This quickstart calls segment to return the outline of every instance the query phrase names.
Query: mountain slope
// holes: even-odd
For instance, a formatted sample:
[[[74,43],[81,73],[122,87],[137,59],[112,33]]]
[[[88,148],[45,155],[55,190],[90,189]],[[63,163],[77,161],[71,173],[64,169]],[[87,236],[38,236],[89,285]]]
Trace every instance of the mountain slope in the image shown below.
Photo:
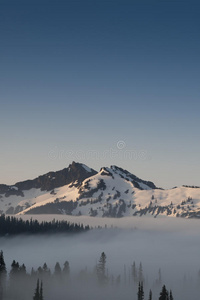
[[[85,215],[103,217],[144,216],[147,215],[156,217],[160,215],[173,216],[180,216],[188,218],[194,217],[196,218],[200,217],[200,188],[182,187],[176,188],[169,190],[158,189],[152,182],[143,180],[125,170],[116,166],[106,167],[102,168],[98,173],[84,165],[73,162],[69,167],[61,171],[49,173],[39,177],[32,181],[26,181],[22,183],[18,183],[5,191],[5,187],[2,188],[0,196],[0,209],[2,213],[13,214],[60,214]]]
[[[53,193],[53,189],[57,188],[61,188],[63,186],[71,184],[75,186],[79,186],[83,180],[97,173],[96,171],[90,168],[83,164],[72,162],[69,167],[57,172],[50,172],[44,175],[38,177],[32,180],[28,180],[21,182],[19,182],[12,186],[0,184],[0,213],[15,214],[24,209],[34,204],[35,202],[40,201],[40,197],[43,196],[42,201],[48,197],[49,191]]]

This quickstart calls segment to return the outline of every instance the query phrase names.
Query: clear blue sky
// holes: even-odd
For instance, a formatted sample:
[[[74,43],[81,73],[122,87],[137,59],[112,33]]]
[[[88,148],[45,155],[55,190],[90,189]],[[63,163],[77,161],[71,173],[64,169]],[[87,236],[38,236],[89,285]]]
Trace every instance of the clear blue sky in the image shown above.
[[[0,116],[0,183],[12,184],[18,181],[35,177],[51,170],[58,170],[67,166],[73,160],[82,162],[98,170],[102,166],[116,164],[142,178],[154,181],[156,185],[166,188],[184,184],[200,185],[200,141],[199,137],[200,121],[200,33],[200,4],[196,1],[136,1],[116,0],[105,1],[101,0],[61,1],[30,0],[20,1],[0,0],[0,99],[1,103]]]

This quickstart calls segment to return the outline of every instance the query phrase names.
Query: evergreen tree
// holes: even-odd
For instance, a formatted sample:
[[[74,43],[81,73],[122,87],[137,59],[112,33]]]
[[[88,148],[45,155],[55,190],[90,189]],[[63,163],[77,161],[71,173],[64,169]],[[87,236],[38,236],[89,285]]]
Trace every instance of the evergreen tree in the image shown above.
[[[165,284],[162,288],[162,291],[160,293],[159,300],[169,300],[169,294],[167,290]]]
[[[40,285],[39,280],[38,278],[37,283],[34,296],[33,299],[34,300],[44,300],[43,293],[43,284],[42,280]]]
[[[98,279],[101,284],[105,284],[107,280],[106,271],[106,256],[104,252],[102,252],[97,266],[97,275]]]
[[[63,273],[65,276],[69,276],[70,272],[70,268],[69,263],[68,261],[65,261],[63,269]]]
[[[138,288],[138,293],[137,291],[138,300],[140,300],[141,288],[140,283],[139,281]]]
[[[59,262],[57,262],[54,269],[54,275],[57,276],[61,276],[61,268]]]
[[[1,249],[0,256],[0,277],[1,279],[5,277],[6,277],[6,265],[4,259],[3,251]]]
[[[144,298],[144,293],[143,286],[143,282],[141,282],[141,296],[140,300],[143,300]]]
[[[142,263],[140,262],[138,274],[138,279],[140,282],[144,282],[143,272]]]
[[[170,292],[169,300],[173,300],[174,299],[172,293],[171,289]]]
[[[137,281],[137,271],[135,262],[134,260],[132,267],[132,277],[135,284]]]
[[[144,294],[143,285],[142,281],[141,284],[139,281],[138,287],[138,291],[137,296],[138,294],[138,300],[143,300],[144,298]]]
[[[43,268],[43,269],[45,273],[48,272],[48,268],[46,263],[44,263]]]
[[[43,284],[41,280],[40,290],[39,295],[39,300],[44,300],[43,295]]]
[[[0,300],[3,299],[3,295],[6,285],[6,273],[7,273],[6,269],[6,265],[4,259],[3,251],[1,249],[0,256]]]
[[[34,296],[33,299],[34,300],[40,300],[40,291],[39,284],[39,280],[38,278],[37,283]]]
[[[19,263],[14,260],[13,261],[11,265],[11,269],[9,275],[9,290],[10,298],[12,299],[16,299],[20,298],[21,299],[20,295],[22,291],[20,287],[20,280],[19,276],[20,272],[20,268]]]
[[[46,263],[44,263],[43,268],[42,267],[43,271],[44,278],[45,276],[48,277],[51,275],[51,272]]]
[[[9,276],[10,276],[10,279],[11,281],[15,279],[15,278],[19,272],[19,263],[14,260],[13,261],[11,265],[11,268]]]
[[[149,295],[149,300],[152,300],[152,292],[150,288]]]

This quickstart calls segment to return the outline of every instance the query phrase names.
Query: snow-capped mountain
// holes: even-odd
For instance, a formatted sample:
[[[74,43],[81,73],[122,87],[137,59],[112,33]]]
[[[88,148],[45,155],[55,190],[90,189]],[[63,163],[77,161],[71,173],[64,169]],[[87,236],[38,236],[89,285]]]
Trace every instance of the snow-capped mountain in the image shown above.
[[[12,186],[0,185],[0,213],[13,214],[58,214],[85,215],[102,217],[142,216],[147,215],[155,217],[159,215],[174,216],[178,216],[190,218],[194,217],[196,218],[200,217],[200,188],[196,187],[188,187],[184,186],[168,190],[159,189],[152,182],[143,180],[123,169],[116,166],[107,167],[103,167],[98,173],[92,169],[83,164],[73,162],[69,167],[57,172],[50,172],[33,180],[29,180],[17,183]]]

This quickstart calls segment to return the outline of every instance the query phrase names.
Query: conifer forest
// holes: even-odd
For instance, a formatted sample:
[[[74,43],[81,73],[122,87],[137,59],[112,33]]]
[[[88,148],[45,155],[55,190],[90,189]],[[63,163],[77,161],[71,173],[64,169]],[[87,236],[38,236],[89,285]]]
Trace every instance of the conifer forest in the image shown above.
[[[25,264],[21,264],[13,259],[10,270],[8,273],[4,257],[3,251],[0,252],[0,300],[26,300],[31,299],[35,300],[56,299],[91,299],[93,298],[100,299],[105,296],[108,299],[133,299],[142,300],[146,299],[150,300],[154,299],[152,289],[150,289],[148,294],[145,295],[145,277],[141,261],[137,269],[135,261],[130,267],[128,274],[126,271],[126,267],[124,265],[124,273],[116,276],[112,274],[109,274],[106,264],[107,259],[106,254],[102,252],[96,265],[94,266],[92,271],[87,270],[87,266],[84,270],[80,270],[77,274],[71,275],[71,271],[69,262],[65,261],[62,267],[59,262],[56,262],[53,270],[49,269],[46,263],[36,269],[32,267],[31,272],[27,272]],[[168,291],[165,285],[162,285],[161,274],[159,269],[159,276],[155,283],[154,290],[158,290],[161,289],[158,300],[173,300],[172,290]]]

